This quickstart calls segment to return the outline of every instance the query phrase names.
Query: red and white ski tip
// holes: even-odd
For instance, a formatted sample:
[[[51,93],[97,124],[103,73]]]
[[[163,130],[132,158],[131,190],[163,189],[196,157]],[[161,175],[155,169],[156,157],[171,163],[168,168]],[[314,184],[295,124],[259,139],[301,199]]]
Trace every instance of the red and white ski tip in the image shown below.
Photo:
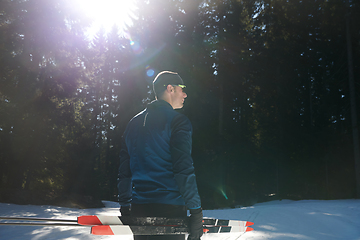
[[[254,223],[253,222],[245,221],[229,220],[227,227],[228,226],[239,226],[246,227],[254,225]]]
[[[233,226],[238,227],[236,226],[246,227],[254,225],[254,223],[253,222],[245,221],[229,220],[228,226]]]
[[[91,234],[96,235],[132,235],[134,234],[130,227],[125,225],[112,226],[106,225],[100,225],[98,226],[92,227],[91,232]]]
[[[119,217],[115,216],[97,215],[89,215],[85,216],[80,216],[77,218],[78,224],[83,225],[123,225],[123,224]]]

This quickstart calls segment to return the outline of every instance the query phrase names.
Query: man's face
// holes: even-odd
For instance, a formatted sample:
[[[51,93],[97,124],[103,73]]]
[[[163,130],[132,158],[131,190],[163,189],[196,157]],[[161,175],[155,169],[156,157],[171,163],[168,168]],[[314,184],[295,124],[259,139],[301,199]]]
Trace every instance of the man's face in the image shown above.
[[[181,109],[183,107],[184,101],[184,100],[187,96],[187,94],[182,90],[184,89],[178,86],[174,86],[174,91],[172,95],[172,107],[175,109]]]

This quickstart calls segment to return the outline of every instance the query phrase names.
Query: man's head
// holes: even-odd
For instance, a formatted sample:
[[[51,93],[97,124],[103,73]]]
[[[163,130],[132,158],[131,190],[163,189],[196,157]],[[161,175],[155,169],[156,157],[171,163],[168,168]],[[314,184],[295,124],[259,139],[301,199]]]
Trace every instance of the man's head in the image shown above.
[[[163,71],[158,74],[155,78],[153,82],[153,91],[154,89],[156,99],[161,99],[166,101],[171,104],[174,109],[178,109],[183,107],[184,100],[187,96],[185,92],[183,90],[185,87],[184,83],[182,79],[177,73],[169,71]]]

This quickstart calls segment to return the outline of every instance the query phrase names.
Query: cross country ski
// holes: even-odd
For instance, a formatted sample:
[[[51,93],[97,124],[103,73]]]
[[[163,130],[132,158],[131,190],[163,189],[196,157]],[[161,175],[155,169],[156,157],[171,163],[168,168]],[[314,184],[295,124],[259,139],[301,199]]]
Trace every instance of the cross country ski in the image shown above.
[[[181,234],[188,233],[188,218],[145,217],[112,216],[110,215],[83,215],[85,216],[80,216],[75,219],[38,218],[34,217],[0,217],[0,219],[7,222],[0,222],[0,225],[11,225],[34,226],[86,226],[92,226],[91,230],[91,234],[96,235],[152,235],[175,234]],[[254,230],[253,228],[249,228],[255,223],[247,221],[230,220],[211,218],[204,218],[203,223],[204,233],[208,234],[213,233],[242,233]]]
[[[188,218],[177,218],[155,217],[133,217],[119,216],[97,215],[87,215],[83,216],[79,216],[77,219],[78,224],[83,225],[141,225],[139,226],[146,225],[170,225],[187,226]],[[212,218],[203,218],[203,225],[236,226],[241,226],[245,227],[253,225],[254,223],[248,221],[228,220]]]
[[[36,222],[40,221],[45,222],[56,222],[63,223],[61,222],[83,225],[134,225],[138,226],[149,225],[162,225],[183,226],[187,226],[188,218],[177,218],[155,217],[126,217],[122,216],[102,215],[85,215],[77,217],[77,219],[65,219],[47,218],[25,217],[1,217],[0,215],[0,220],[8,220],[15,221],[13,220],[24,221],[32,221]],[[224,226],[241,226],[246,227],[251,226],[255,223],[247,221],[230,220],[211,218],[203,218],[203,225]]]
[[[182,234],[189,233],[188,228],[180,226],[143,226],[121,225],[96,225],[91,228],[91,234],[96,235],[145,235]],[[242,233],[254,230],[254,229],[249,227],[235,226],[208,226],[204,225],[204,233],[208,234],[215,233]]]

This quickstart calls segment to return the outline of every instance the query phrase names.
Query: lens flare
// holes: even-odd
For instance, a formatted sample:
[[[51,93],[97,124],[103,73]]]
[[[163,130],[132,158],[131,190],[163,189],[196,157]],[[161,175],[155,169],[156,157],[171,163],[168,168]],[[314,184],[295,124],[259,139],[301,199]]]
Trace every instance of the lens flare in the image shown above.
[[[130,44],[132,49],[135,54],[137,54],[137,55],[142,53],[143,51],[143,50],[138,41],[136,41],[130,40]]]
[[[223,189],[220,189],[221,194],[223,195],[226,200],[228,200],[228,198],[226,194]]]
[[[124,35],[125,38],[129,40],[129,42],[130,46],[133,51],[134,54],[138,55],[142,53],[144,52],[142,51],[144,51],[139,42],[140,41],[138,41],[133,38],[132,37],[130,33],[126,32]]]
[[[152,69],[148,69],[146,72],[147,76],[150,77],[154,76],[155,71]]]

